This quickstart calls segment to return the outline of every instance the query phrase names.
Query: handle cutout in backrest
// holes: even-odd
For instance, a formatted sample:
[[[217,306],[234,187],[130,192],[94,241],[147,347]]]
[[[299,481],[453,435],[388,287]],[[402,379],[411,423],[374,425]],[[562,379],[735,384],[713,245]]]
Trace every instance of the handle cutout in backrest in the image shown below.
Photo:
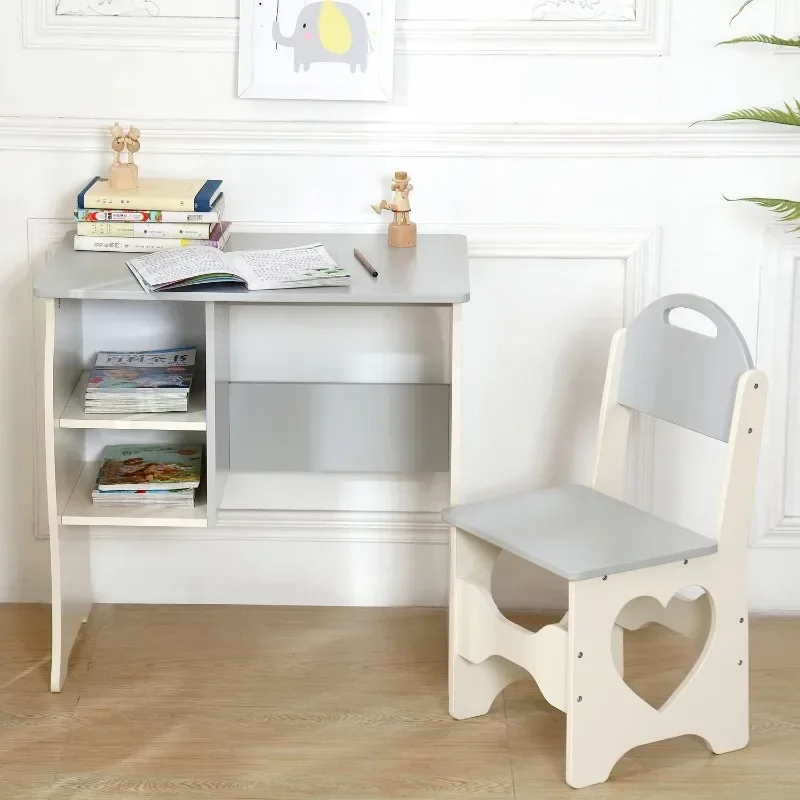
[[[717,338],[718,333],[716,324],[707,316],[693,309],[684,307],[676,307],[667,310],[664,315],[664,319],[666,324],[685,329],[712,338]]]
[[[719,440],[728,441],[738,381],[743,372],[753,368],[753,361],[745,340],[733,320],[718,306],[706,298],[684,293],[661,298],[643,310],[628,326],[617,400],[619,404]],[[715,327],[716,335],[673,324],[673,318],[686,319],[683,308],[695,313],[688,324],[697,323],[697,313],[709,321],[702,324],[707,331],[709,323]]]

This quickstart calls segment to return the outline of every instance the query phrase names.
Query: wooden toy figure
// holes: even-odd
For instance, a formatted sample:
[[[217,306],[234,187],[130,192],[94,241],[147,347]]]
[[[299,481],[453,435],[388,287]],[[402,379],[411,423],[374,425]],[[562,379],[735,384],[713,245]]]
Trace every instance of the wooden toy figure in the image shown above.
[[[114,153],[114,159],[109,171],[110,187],[116,190],[138,189],[138,167],[134,161],[134,156],[140,149],[141,145],[139,140],[141,132],[132,125],[126,133],[119,124],[115,124],[109,128],[112,139],[112,149]],[[127,163],[121,160],[121,153],[127,149],[128,153]]]
[[[394,180],[390,188],[394,193],[391,204],[384,199],[378,204],[371,206],[378,215],[384,210],[391,210],[393,214],[393,221],[389,226],[389,247],[406,248],[415,247],[417,243],[417,224],[410,221],[410,207],[409,195],[413,188],[407,172],[397,171],[394,175]]]

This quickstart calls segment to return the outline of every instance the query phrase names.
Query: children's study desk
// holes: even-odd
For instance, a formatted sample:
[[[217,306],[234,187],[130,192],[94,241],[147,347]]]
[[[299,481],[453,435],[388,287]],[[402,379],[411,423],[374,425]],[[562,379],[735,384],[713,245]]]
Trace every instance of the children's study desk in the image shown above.
[[[466,239],[458,235],[421,235],[416,249],[390,249],[385,235],[251,234],[232,235],[227,250],[265,249],[321,242],[338,263],[351,268],[352,286],[251,292],[239,286],[198,287],[182,291],[145,293],[124,263],[132,254],[73,251],[69,234],[34,285],[34,295],[45,300],[43,365],[44,449],[46,517],[50,540],[53,622],[51,691],[62,690],[70,651],[92,607],[89,536],[91,526],[201,527],[236,524],[235,505],[243,479],[274,472],[447,474],[450,504],[456,503],[460,366],[460,305],[470,299]],[[449,381],[440,383],[360,382],[270,382],[231,372],[242,329],[235,317],[245,306],[267,316],[278,306],[388,306],[449,308]],[[204,480],[195,508],[94,507],[91,498],[103,445],[143,440],[148,441],[201,441],[207,446]],[[198,364],[187,413],[84,414],[83,401],[88,374],[98,350],[138,350],[194,344],[198,345]],[[353,257],[354,247],[360,250],[380,273],[376,279]],[[263,348],[280,348],[280,340],[264,341]]]

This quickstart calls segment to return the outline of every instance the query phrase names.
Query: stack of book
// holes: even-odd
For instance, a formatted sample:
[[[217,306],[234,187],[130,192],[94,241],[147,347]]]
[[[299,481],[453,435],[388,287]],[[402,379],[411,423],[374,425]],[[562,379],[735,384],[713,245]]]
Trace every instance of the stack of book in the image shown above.
[[[193,378],[197,347],[181,348],[136,352],[105,351],[98,354],[86,388],[84,404],[85,414],[186,412],[188,408],[188,398]]]
[[[93,504],[107,506],[125,506],[194,507],[195,495],[200,483],[202,464],[202,445],[113,445],[104,447],[101,466],[92,494]]]
[[[221,180],[185,179],[141,179],[139,188],[131,190],[112,190],[106,178],[95,177],[78,196],[75,214],[77,229],[74,239],[75,250],[145,253],[191,245],[204,245],[222,250],[230,235],[230,223],[223,221],[225,202]]]

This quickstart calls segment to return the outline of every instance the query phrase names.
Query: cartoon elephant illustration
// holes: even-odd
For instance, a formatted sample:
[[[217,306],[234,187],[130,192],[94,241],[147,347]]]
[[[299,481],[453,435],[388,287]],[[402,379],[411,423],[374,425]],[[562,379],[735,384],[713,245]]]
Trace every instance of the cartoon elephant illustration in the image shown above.
[[[289,37],[282,35],[278,19],[273,24],[273,39],[277,44],[294,48],[294,72],[307,71],[313,62],[343,62],[349,64],[352,74],[360,66],[362,72],[366,71],[372,46],[365,18],[360,10],[351,4],[332,0],[324,0],[306,5],[298,16],[293,34]]]

